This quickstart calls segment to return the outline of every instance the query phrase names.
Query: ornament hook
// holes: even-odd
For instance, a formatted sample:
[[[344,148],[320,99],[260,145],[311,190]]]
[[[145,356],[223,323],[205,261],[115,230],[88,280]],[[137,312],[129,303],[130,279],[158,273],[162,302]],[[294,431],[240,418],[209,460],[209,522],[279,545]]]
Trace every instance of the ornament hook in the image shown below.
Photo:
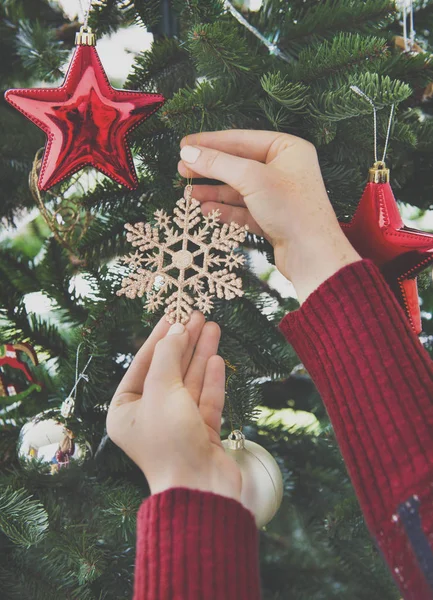
[[[376,161],[373,166],[369,170],[369,174],[368,181],[374,183],[388,183],[390,179],[389,170],[383,161]]]
[[[369,171],[369,181],[373,181],[376,183],[384,183],[389,181],[389,169],[386,169],[385,160],[388,147],[391,129],[395,106],[395,104],[391,105],[390,113],[388,121],[387,130],[382,158],[382,159],[378,161],[377,126],[377,108],[372,99],[356,85],[351,85],[350,89],[363,98],[373,107],[373,123],[374,145],[374,165]],[[371,178],[374,171],[376,174],[373,179]]]
[[[83,13],[83,26],[81,26],[80,31],[76,33],[75,42],[76,45],[96,46],[96,36],[88,25],[89,16],[92,5],[92,0],[89,0],[86,10],[84,10],[81,0],[79,0],[82,13]]]
[[[80,342],[77,348],[76,357],[75,379],[75,383],[71,391],[67,397],[62,404],[61,409],[61,413],[64,418],[70,418],[74,411],[75,406],[76,392],[79,383],[83,378],[85,381],[89,381],[88,377],[85,373],[90,363],[93,358],[93,355],[90,356],[86,364],[79,374],[79,355],[81,347],[84,342]]]
[[[231,432],[231,433],[228,437],[228,448],[234,450],[239,450],[244,448],[245,446],[244,441],[245,443],[245,435],[239,430],[235,430]]]
[[[91,28],[85,25],[80,27],[80,31],[76,33],[75,42],[76,45],[92,46],[96,46],[96,35],[93,33]]]

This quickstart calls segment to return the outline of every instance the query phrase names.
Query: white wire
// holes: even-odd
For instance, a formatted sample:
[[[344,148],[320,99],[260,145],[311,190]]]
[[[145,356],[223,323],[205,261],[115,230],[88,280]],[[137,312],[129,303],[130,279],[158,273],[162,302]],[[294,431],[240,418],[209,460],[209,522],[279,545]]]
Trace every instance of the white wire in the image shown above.
[[[89,0],[87,9],[85,11],[83,7],[82,0],[79,0],[81,11],[83,15],[83,24],[84,28],[88,28],[88,23],[90,11],[91,10],[92,0]]]
[[[414,7],[413,0],[401,0],[397,2],[397,6],[401,11],[402,15],[403,27],[403,34],[405,51],[407,52],[412,50],[415,43],[414,16]],[[408,32],[407,21],[409,17],[409,35]]]
[[[375,105],[371,98],[368,97],[359,87],[355,85],[350,85],[350,89],[369,102],[373,109],[373,113],[374,143],[374,161],[377,162],[377,110]]]
[[[386,139],[385,142],[383,155],[382,160],[382,162],[385,162],[385,159],[389,141],[392,122],[395,107],[394,103],[391,107],[390,112],[387,129]]]
[[[351,85],[350,89],[369,102],[373,109],[373,117],[374,139],[374,161],[378,163],[377,152],[377,109],[372,99],[356,85]],[[392,104],[390,111],[384,148],[382,159],[382,162],[385,162],[386,155],[388,147],[391,129],[392,121],[394,113],[395,106],[396,105]]]
[[[407,52],[409,49],[408,41],[407,28],[407,6],[406,1],[403,7],[403,34],[405,51]]]
[[[76,393],[77,387],[79,383],[82,379],[87,379],[85,373],[94,355],[90,355],[90,356],[86,364],[80,374],[78,373],[79,363],[79,357],[80,349],[83,343],[82,341],[77,347],[76,360],[75,379],[75,383],[68,397],[72,397],[75,401],[76,397]]]
[[[410,0],[410,9],[409,7],[410,13],[410,49],[412,50],[415,43],[415,39],[414,20],[414,13],[413,0]]]

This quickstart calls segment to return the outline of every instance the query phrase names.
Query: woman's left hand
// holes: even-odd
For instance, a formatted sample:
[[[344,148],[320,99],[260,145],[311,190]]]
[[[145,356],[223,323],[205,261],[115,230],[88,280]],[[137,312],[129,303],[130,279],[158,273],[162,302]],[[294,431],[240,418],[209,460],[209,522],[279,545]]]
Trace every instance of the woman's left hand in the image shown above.
[[[241,487],[241,473],[235,461],[225,453],[220,438],[221,418],[225,394],[225,363],[217,353],[221,330],[215,322],[206,323],[202,314],[195,311],[186,327],[178,323],[170,327],[164,315],[135,357],[114,395],[107,414],[107,431],[109,436],[139,467],[147,478],[152,495],[173,487],[186,487],[215,493],[240,501]]]

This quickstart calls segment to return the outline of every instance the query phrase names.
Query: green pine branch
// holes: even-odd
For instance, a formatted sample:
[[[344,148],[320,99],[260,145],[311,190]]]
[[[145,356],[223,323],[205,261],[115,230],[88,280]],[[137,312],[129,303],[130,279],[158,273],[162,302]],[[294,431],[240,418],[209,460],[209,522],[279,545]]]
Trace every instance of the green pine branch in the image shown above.
[[[105,34],[109,34],[114,33],[122,26],[133,19],[135,11],[131,11],[131,2],[128,0],[101,0],[97,3],[92,3],[92,8],[89,15],[89,25],[99,38]]]
[[[61,356],[65,354],[66,348],[66,342],[60,333],[57,326],[44,320],[35,314],[27,312],[24,304],[23,297],[20,291],[8,286],[8,289],[3,288],[0,292],[0,299],[1,303],[0,314],[0,338],[6,342],[18,341],[27,342],[45,349],[55,356]]]
[[[16,34],[16,47],[23,66],[34,79],[42,79],[48,81],[55,81],[64,75],[61,68],[65,62],[69,53],[69,49],[65,48],[62,42],[59,41],[54,30],[49,30],[38,21],[21,21]]]
[[[130,248],[129,244],[127,244],[124,225],[128,222],[137,222],[147,220],[143,218],[143,212],[136,207],[134,212],[126,212],[122,215],[118,210],[116,214],[107,214],[94,219],[86,234],[81,241],[79,247],[80,255],[85,258],[87,266],[98,268],[97,267],[101,261],[106,261],[129,252]]]
[[[183,0],[173,0],[173,7],[175,11],[183,17],[183,21],[190,24],[201,23],[205,24],[214,22],[224,14],[224,4],[223,0],[187,0],[186,2]]]
[[[36,275],[33,263],[19,253],[10,249],[2,248],[0,251],[0,271],[1,277],[4,283],[9,282],[13,285],[15,289],[23,294],[40,291],[40,283]]]
[[[77,268],[71,260],[71,254],[60,246],[54,238],[50,238],[45,246],[45,253],[43,259],[39,264],[36,269],[39,284],[46,294],[54,300],[59,308],[64,311],[63,316],[63,321],[71,323],[78,323],[83,321],[86,317],[87,313],[83,306],[79,304],[75,291],[71,287],[71,279],[77,273]]]
[[[10,561],[6,568],[2,564],[0,567],[0,585],[4,600],[56,600],[58,597],[58,586],[54,583],[42,580],[40,572],[31,573],[27,565],[15,564],[11,566]],[[72,600],[71,595],[65,595],[63,600]],[[34,547],[31,551],[34,552]]]
[[[252,76],[260,67],[260,62],[258,57],[248,46],[238,32],[230,29],[226,20],[222,20],[209,24],[197,24],[188,34],[188,48],[196,65],[198,73],[212,79],[216,77],[228,77],[235,81],[242,77]]]
[[[157,25],[161,18],[160,5],[160,0],[133,0],[133,6],[136,14],[135,21],[139,23],[143,26],[149,29]]]
[[[27,548],[39,543],[46,535],[48,531],[49,523],[48,514],[40,502],[29,496],[26,490],[22,489],[14,490],[9,487],[0,489],[0,530],[15,544],[22,547]]]
[[[281,32],[280,48],[285,51],[298,53],[305,44],[329,37],[344,31],[358,32],[371,34],[375,30],[380,30],[394,18],[396,14],[395,4],[393,0],[366,0],[361,2],[357,0],[326,0],[311,7],[291,12],[288,19],[283,22]]]
[[[411,54],[402,52],[398,49],[392,54],[387,59],[377,66],[377,72],[383,75],[387,75],[394,79],[398,79],[410,85],[418,96],[423,93],[424,89],[433,79],[433,61],[431,55],[427,53]]]
[[[26,19],[33,20],[38,19],[42,22],[56,27],[64,24],[66,20],[64,14],[58,6],[51,3],[46,0],[7,0],[2,3],[1,9],[5,17],[12,23]]]
[[[112,532],[115,537],[118,536],[126,542],[130,543],[134,543],[136,536],[137,512],[143,500],[142,494],[134,487],[125,482],[120,485],[110,482],[110,486],[106,486],[106,492],[101,497],[102,504],[101,513],[101,526],[104,530]]]
[[[125,83],[126,89],[160,92],[168,99],[181,88],[193,85],[195,80],[195,70],[194,65],[189,54],[178,40],[165,38],[154,42],[150,50],[143,52],[136,57],[131,71]]]
[[[312,97],[311,112],[314,117],[331,121],[338,121],[366,114],[371,114],[372,108],[368,102],[353,91],[350,86],[346,85],[336,90],[325,90]],[[352,77],[350,83],[356,86],[372,99],[378,109],[405,101],[411,95],[412,91],[408,85],[398,80],[391,80],[389,76],[380,76],[375,73],[366,73]]]
[[[279,105],[284,107],[286,117],[289,121],[299,118],[299,113],[305,113],[310,100],[309,95],[309,87],[301,83],[291,81],[288,76],[283,75],[281,72],[277,71],[276,72],[263,75],[261,79],[261,84],[264,91]],[[262,104],[263,107],[267,106]]]
[[[386,39],[373,36],[367,37],[350,33],[340,33],[331,39],[325,41],[318,45],[309,46],[300,52],[298,61],[293,69],[294,78],[304,83],[314,83],[316,88],[324,83],[319,79],[330,78],[342,73],[348,73],[352,76],[355,72],[367,70],[372,71],[377,70],[389,55]]]
[[[253,99],[254,89],[243,90],[243,94],[235,87],[230,87],[227,82],[219,80],[211,83],[206,81],[200,83],[193,89],[186,88],[181,90],[170,99],[164,106],[163,118],[178,134],[182,136],[192,132],[209,131],[231,127],[236,123],[239,128],[252,126],[253,118],[248,113],[255,104]]]
[[[223,417],[226,418],[230,426],[231,430],[237,429],[254,421],[258,418],[260,412],[257,407],[262,403],[262,391],[260,386],[256,383],[253,378],[246,373],[242,366],[238,364],[234,364],[236,371],[226,367],[227,382],[226,391],[226,397],[223,412]]]
[[[281,333],[276,329],[275,324],[259,311],[254,302],[245,296],[236,300],[236,308],[227,302],[216,300],[210,318],[218,322],[223,332],[220,347],[221,354],[232,362],[245,365],[249,375],[279,377],[287,376],[291,369],[296,363],[293,352],[289,346],[285,343]],[[268,350],[272,347],[272,353]]]
[[[36,151],[41,147],[44,137],[41,131],[21,114],[4,102],[0,107],[0,129],[2,133],[0,140],[0,180],[2,192],[2,200],[0,208],[0,218],[4,218],[11,224],[19,211],[25,208],[33,208],[34,202],[28,184],[28,177]],[[6,85],[12,85],[10,78]]]

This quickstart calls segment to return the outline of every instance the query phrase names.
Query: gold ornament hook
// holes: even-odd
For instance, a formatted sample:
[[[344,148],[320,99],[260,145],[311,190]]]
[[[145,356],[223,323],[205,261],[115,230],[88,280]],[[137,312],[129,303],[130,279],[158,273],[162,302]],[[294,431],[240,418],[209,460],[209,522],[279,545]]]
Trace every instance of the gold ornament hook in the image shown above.
[[[80,27],[80,31],[76,33],[75,42],[76,45],[96,46],[96,35],[92,31],[92,29],[88,26],[84,25]]]
[[[245,445],[245,435],[239,430],[235,430],[231,432],[231,433],[228,437],[228,448],[232,450],[239,450],[244,449]]]
[[[368,181],[375,183],[388,183],[390,179],[390,170],[386,166],[384,161],[376,161],[373,166],[369,170],[369,174]]]

